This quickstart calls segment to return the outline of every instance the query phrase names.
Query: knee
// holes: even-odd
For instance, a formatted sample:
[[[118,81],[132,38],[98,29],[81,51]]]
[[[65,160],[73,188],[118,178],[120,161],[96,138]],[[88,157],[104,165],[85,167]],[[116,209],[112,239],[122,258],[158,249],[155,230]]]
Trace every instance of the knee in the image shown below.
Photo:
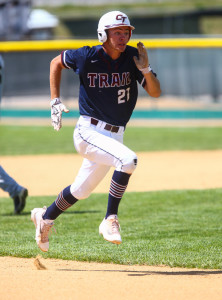
[[[126,157],[126,159],[124,159],[121,169],[121,171],[126,172],[124,173],[132,174],[136,168],[137,166],[137,159],[138,161],[136,154],[133,152],[131,155]]]
[[[80,187],[76,188],[75,185],[71,185],[71,193],[76,199],[81,200],[88,198],[90,196],[91,192],[83,189]]]

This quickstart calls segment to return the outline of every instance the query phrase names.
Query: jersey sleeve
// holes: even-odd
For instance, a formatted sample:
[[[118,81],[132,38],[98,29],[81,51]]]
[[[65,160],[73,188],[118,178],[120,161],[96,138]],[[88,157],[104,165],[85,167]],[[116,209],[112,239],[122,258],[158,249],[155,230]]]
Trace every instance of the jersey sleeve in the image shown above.
[[[78,69],[80,64],[84,61],[86,56],[87,58],[87,53],[89,49],[90,48],[85,46],[76,50],[66,50],[61,53],[61,60],[64,67],[68,69],[72,69],[76,72],[78,73]]]
[[[70,59],[72,57],[70,57],[71,55],[70,50],[65,50],[67,51],[63,51],[61,54],[61,61],[64,67],[68,69],[76,67],[75,66],[75,62]]]

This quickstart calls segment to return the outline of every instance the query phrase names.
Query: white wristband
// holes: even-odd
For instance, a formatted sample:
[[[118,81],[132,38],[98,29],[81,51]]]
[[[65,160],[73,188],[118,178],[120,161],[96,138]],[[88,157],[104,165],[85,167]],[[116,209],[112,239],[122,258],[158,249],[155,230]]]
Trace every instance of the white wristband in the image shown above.
[[[53,98],[55,99],[51,100],[50,104],[51,106],[54,105],[61,103],[60,98]]]
[[[146,74],[150,72],[151,70],[152,72],[152,67],[151,69],[150,65],[147,67],[142,69],[138,69],[144,74]]]

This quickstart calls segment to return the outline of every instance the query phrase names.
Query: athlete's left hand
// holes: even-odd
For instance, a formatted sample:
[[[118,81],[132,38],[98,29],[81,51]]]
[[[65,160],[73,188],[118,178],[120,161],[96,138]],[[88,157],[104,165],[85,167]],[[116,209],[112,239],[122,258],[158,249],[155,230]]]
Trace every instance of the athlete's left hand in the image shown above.
[[[66,108],[66,107],[61,101],[59,98],[55,98],[50,102],[51,108],[51,114],[52,126],[53,126],[55,130],[59,131],[59,130],[62,126],[62,113],[63,111],[67,113],[70,111]]]
[[[144,43],[139,42],[137,45],[138,52],[139,56],[138,59],[135,55],[133,58],[136,65],[139,70],[146,68],[149,66],[149,61],[146,48],[145,47],[143,44]]]

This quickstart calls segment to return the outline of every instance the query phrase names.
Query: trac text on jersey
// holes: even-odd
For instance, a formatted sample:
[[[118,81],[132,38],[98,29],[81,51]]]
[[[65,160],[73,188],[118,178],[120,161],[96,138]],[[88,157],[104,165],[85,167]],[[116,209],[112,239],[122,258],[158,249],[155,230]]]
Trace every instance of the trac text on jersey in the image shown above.
[[[99,86],[99,88],[115,87],[119,87],[129,85],[131,82],[130,76],[130,72],[123,72],[122,74],[116,73],[110,73],[112,74],[104,73],[89,73],[88,72],[87,77],[89,80],[89,87],[94,87]]]

